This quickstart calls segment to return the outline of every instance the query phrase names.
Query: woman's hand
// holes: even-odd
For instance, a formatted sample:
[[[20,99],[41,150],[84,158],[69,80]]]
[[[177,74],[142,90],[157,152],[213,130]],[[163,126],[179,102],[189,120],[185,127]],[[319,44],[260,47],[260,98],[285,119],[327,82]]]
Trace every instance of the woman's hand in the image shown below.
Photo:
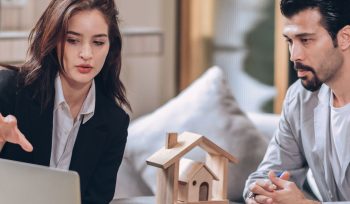
[[[3,117],[0,112],[0,145],[5,143],[8,142],[20,145],[25,151],[30,152],[33,150],[33,147],[25,137],[20,131],[18,128],[17,124],[17,120],[14,116],[10,115]]]

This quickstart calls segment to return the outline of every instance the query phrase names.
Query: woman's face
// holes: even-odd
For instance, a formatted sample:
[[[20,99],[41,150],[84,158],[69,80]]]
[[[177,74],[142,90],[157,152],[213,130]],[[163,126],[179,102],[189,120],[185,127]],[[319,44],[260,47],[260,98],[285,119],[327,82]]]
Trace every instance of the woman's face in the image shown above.
[[[89,10],[81,11],[75,14],[69,19],[66,40],[64,43],[64,47],[63,64],[65,73],[60,74],[62,82],[72,87],[78,88],[90,85],[95,76],[100,72],[103,66],[110,47],[108,32],[108,25],[102,13],[95,9],[93,10]],[[58,58],[61,59],[61,44],[59,41],[57,48]]]

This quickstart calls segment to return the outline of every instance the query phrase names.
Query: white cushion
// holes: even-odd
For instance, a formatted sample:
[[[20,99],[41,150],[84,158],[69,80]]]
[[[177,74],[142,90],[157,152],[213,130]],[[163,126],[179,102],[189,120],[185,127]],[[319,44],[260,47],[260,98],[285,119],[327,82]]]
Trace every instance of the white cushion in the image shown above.
[[[126,198],[142,196],[149,195],[154,195],[152,191],[144,181],[139,172],[138,173],[126,156],[124,157],[118,172],[115,193],[115,198]]]
[[[223,71],[217,67],[210,68],[210,69],[179,95],[152,113],[138,119],[130,124],[128,140],[124,157],[141,177],[144,183],[155,193],[156,189],[156,168],[146,165],[146,159],[159,149],[165,145],[166,132],[180,132],[189,131],[204,135],[218,145],[238,158],[241,162],[237,165],[229,164],[228,183],[229,187],[228,192],[228,196],[231,201],[242,201],[242,192],[244,187],[245,181],[250,173],[255,170],[264,155],[268,143],[268,139],[262,136],[256,129],[251,122],[239,108],[227,85]],[[204,159],[205,155],[204,151],[196,149],[189,153],[186,157],[194,159]],[[126,183],[117,181],[117,192],[126,185],[130,185],[132,182]]]
[[[277,114],[265,113],[247,112],[247,116],[252,122],[259,131],[266,137],[270,140],[271,139],[278,128],[279,121],[280,119],[280,115]]]

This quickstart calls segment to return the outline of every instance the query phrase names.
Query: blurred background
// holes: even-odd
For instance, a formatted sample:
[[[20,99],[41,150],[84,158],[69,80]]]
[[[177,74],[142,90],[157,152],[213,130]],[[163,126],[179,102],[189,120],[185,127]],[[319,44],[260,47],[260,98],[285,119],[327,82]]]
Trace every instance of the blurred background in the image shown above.
[[[116,0],[120,13],[119,19],[124,41],[122,78],[127,88],[127,94],[133,108],[132,119],[153,111],[178,94],[209,68],[214,65],[221,67],[225,72],[232,92],[243,111],[256,112],[279,113],[284,95],[288,85],[295,80],[293,73],[289,73],[288,54],[286,44],[281,36],[281,17],[279,13],[278,0]],[[12,64],[20,64],[25,60],[26,54],[28,33],[51,0],[0,0],[0,61]]]

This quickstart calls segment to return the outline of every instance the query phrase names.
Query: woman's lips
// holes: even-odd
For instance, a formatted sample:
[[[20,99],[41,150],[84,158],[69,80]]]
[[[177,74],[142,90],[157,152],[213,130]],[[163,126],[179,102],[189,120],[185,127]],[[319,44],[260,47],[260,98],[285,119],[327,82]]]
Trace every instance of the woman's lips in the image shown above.
[[[77,66],[79,72],[85,74],[91,72],[92,68],[91,66]]]

